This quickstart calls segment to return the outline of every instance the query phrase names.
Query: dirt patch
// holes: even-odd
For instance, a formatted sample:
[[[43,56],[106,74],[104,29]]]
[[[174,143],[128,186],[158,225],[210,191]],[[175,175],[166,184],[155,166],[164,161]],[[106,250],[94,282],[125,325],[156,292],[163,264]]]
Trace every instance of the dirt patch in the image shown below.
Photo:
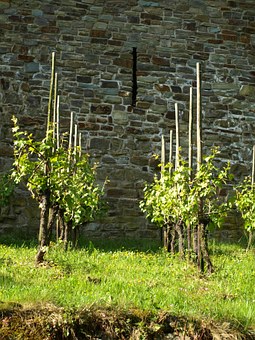
[[[83,339],[95,339],[100,340],[113,339],[130,339],[134,340],[143,339],[183,339],[187,340],[212,339],[218,340],[227,339],[255,339],[255,333],[242,331],[233,327],[226,323],[222,324],[217,324],[195,320],[191,320],[174,316],[160,311],[157,315],[143,312],[139,310],[121,311],[109,309],[102,309],[94,308],[77,311],[67,311],[48,306],[26,309],[19,305],[14,304],[6,306],[0,303],[0,339],[41,340],[68,339],[72,340]]]

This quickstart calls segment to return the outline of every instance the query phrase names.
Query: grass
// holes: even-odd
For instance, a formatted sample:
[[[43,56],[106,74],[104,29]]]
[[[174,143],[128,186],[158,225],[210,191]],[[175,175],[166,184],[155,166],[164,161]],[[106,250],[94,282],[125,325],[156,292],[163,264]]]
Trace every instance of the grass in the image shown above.
[[[245,329],[255,329],[255,280],[254,249],[248,252],[240,245],[222,244],[212,244],[212,259],[215,266],[215,273],[209,276],[201,276],[193,265],[186,261],[181,261],[178,256],[171,256],[165,252],[155,243],[131,242],[119,243],[115,241],[111,244],[107,243],[88,243],[86,247],[65,252],[56,243],[51,246],[47,256],[48,263],[39,267],[35,267],[34,262],[36,248],[33,243],[13,244],[0,244],[0,306],[9,303],[18,303],[24,306],[52,305],[69,309],[78,309],[94,307],[113,308],[121,310],[135,310],[141,313],[157,313],[162,310],[177,316],[217,322],[229,322],[237,327],[241,326]]]

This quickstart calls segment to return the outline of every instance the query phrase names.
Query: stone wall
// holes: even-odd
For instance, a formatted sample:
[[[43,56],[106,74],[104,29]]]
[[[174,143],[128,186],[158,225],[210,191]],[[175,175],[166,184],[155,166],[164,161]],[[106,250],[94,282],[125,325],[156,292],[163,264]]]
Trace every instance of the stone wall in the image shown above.
[[[18,115],[20,127],[33,131],[38,138],[44,134],[49,87],[51,51],[56,51],[61,107],[61,122],[63,130],[67,130],[71,109],[75,114],[75,118],[83,137],[83,148],[90,151],[94,160],[99,162],[99,176],[102,181],[106,176],[111,180],[106,190],[110,207],[109,215],[102,221],[98,221],[87,226],[87,234],[92,236],[157,237],[158,231],[148,224],[139,210],[138,203],[142,196],[143,182],[151,179],[156,166],[152,155],[159,152],[162,133],[168,136],[170,129],[174,129],[174,103],[179,103],[181,123],[181,144],[185,155],[187,144],[189,86],[196,88],[195,63],[201,62],[202,78],[204,148],[208,149],[213,145],[220,145],[222,161],[230,160],[237,179],[250,173],[252,147],[254,143],[255,103],[255,17],[254,0],[150,0],[55,0],[0,0],[0,113],[1,117],[0,166],[3,171],[10,168],[12,153],[11,114]],[[1,219],[2,227],[20,226],[24,230],[36,227],[36,213],[25,193],[19,190],[12,206],[3,213]],[[137,72],[133,71],[134,47],[137,53]],[[137,78],[137,93],[133,82],[135,74]]]

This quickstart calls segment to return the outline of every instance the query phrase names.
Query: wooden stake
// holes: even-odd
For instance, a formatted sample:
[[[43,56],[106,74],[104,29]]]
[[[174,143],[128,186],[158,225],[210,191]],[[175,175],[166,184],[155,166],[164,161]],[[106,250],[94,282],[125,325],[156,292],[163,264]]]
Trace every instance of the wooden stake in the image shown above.
[[[70,119],[70,125],[69,140],[69,148],[71,151],[72,146],[73,132],[73,112],[71,112]]]
[[[252,187],[254,184],[255,170],[255,144],[253,147],[253,151],[252,166],[252,179],[251,177]]]
[[[74,156],[73,160],[74,164],[76,164],[77,158],[76,159],[77,154],[77,150],[78,134],[78,126],[79,125],[75,124],[74,140]]]
[[[79,134],[79,157],[81,157],[82,153],[82,137],[80,132]]]
[[[178,103],[175,103],[175,113],[176,129],[176,155],[175,164],[175,168],[176,170],[179,166],[179,151],[180,145],[179,128],[179,116],[178,107]]]
[[[56,115],[56,148],[59,149],[60,145],[59,126],[59,102],[60,98],[58,94],[57,98],[57,102]]]
[[[251,189],[254,190],[255,170],[255,145],[253,145],[253,149],[252,162],[252,168],[251,183],[251,187],[252,185]],[[247,252],[250,248],[252,243],[253,235],[253,231],[250,229],[248,232],[248,242],[246,250]]]
[[[76,154],[77,149],[77,145],[78,131],[78,127],[76,123],[75,125],[74,140],[74,153]]]
[[[202,139],[201,120],[201,81],[200,68],[200,64],[198,63],[196,64],[197,78],[197,170],[199,170],[202,162]]]
[[[190,88],[190,95],[189,112],[189,152],[188,156],[190,173],[190,180],[192,177],[192,169],[193,161],[192,163],[193,155],[193,90],[191,86]]]
[[[52,52],[52,59],[51,74],[50,89],[48,105],[48,109],[47,126],[46,137],[48,138],[50,130],[51,130],[52,112],[52,103],[54,87],[55,66],[55,52]]]
[[[53,102],[54,100],[53,113],[53,132],[54,148],[55,146],[56,130],[56,120],[57,104],[57,100],[58,84],[58,75],[55,71],[54,88],[54,98]]]
[[[71,163],[72,147],[73,135],[73,112],[71,112],[70,119],[70,124],[69,139],[68,154],[68,159],[70,165]],[[69,169],[68,170],[69,172]]]
[[[161,142],[161,173],[164,169],[165,163],[165,141],[164,136],[162,133]]]
[[[194,88],[190,87],[190,92],[189,111],[189,144],[188,159],[189,173],[189,177],[190,181],[192,180],[192,176],[193,156],[193,89]],[[187,225],[187,244],[188,256],[190,259],[191,251],[191,237],[192,239],[191,230],[191,226],[189,222]]]
[[[170,143],[169,148],[169,161],[170,165],[169,169],[169,173],[171,173],[172,167],[171,165],[173,161],[173,130],[170,130],[170,140],[169,145]]]

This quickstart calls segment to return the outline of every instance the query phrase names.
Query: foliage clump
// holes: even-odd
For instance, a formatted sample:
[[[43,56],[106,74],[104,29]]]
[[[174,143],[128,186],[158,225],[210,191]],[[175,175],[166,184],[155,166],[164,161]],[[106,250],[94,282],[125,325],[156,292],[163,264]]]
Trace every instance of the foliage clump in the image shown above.
[[[52,152],[54,146],[52,139],[46,138],[41,141],[35,141],[32,135],[21,131],[18,126],[16,118],[14,118],[14,126],[13,130],[14,138],[14,169],[12,175],[16,183],[24,181],[33,198],[36,199],[42,212],[46,209],[45,213],[47,216],[40,222],[46,224],[47,235],[45,245],[49,243],[49,238],[52,232],[54,221],[57,215],[61,221],[60,225],[59,238],[66,242],[68,241],[68,233],[76,229],[84,223],[92,221],[101,214],[105,207],[103,200],[104,188],[96,183],[96,165],[91,166],[89,160],[89,155],[80,153],[78,146],[73,150],[68,150],[63,146]],[[43,232],[42,228],[39,232]]]
[[[190,169],[184,160],[180,160],[180,165],[174,170],[172,170],[173,165],[169,163],[162,167],[160,178],[155,174],[153,184],[146,183],[144,190],[144,198],[140,203],[141,210],[146,213],[146,217],[152,222],[160,227],[165,228],[167,237],[167,248],[173,252],[175,251],[176,243],[176,234],[178,238],[179,253],[183,256],[186,250],[189,254],[192,249],[198,258],[202,251],[202,257],[199,262],[203,262],[203,258],[207,262],[208,270],[212,272],[212,266],[209,258],[207,242],[207,231],[209,227],[220,226],[227,214],[228,210],[228,203],[219,199],[220,191],[229,179],[229,164],[222,169],[218,169],[215,164],[215,157],[220,152],[216,149],[213,149],[212,153],[206,157],[201,165],[192,178]],[[204,265],[200,263],[199,267]]]
[[[237,208],[240,212],[244,221],[244,227],[249,231],[255,229],[255,189],[250,177],[246,177],[243,182],[238,186],[236,188],[236,198],[235,203]]]
[[[235,194],[236,192],[235,201],[235,205],[237,209],[240,213],[244,223],[244,228],[248,231],[249,235],[249,239],[247,247],[247,249],[251,246],[253,235],[253,233],[255,229],[255,187],[252,178],[248,175],[241,184],[235,188]]]
[[[66,248],[72,233],[73,245],[77,240],[77,232],[80,225],[93,220],[101,214],[105,207],[103,200],[104,192],[104,186],[99,186],[96,181],[96,165],[91,166],[89,159],[89,154],[82,154],[80,139],[78,146],[77,125],[75,127],[75,132],[73,137],[73,115],[71,112],[70,126],[69,143],[65,142],[63,138],[60,144],[59,123],[59,99],[57,96],[57,76],[54,71],[55,69],[55,55],[53,52],[52,61],[52,70],[49,103],[48,106],[48,120],[45,138],[37,142],[32,135],[25,131],[20,131],[16,117],[13,118],[14,125],[13,129],[14,143],[14,168],[12,174],[13,179],[17,183],[23,180],[31,194],[38,202],[40,210],[39,246],[36,261],[38,263],[42,262],[49,243],[55,222],[57,221],[56,232],[58,240],[64,241]]]

